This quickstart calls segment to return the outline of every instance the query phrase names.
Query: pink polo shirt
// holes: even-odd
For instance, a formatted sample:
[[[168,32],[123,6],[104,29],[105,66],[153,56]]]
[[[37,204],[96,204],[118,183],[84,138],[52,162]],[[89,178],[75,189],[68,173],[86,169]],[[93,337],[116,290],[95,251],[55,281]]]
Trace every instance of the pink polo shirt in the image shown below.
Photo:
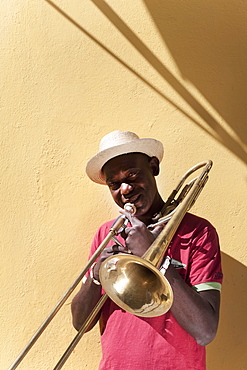
[[[133,315],[123,310],[108,298],[103,308],[100,323],[101,333],[102,355],[99,370],[202,370],[206,369],[205,347],[198,345],[192,336],[185,331],[177,322],[170,311],[161,316],[153,318],[144,318]],[[186,283],[197,291],[212,289],[221,290],[222,277],[220,253],[218,238],[216,231],[212,225],[207,221],[194,215],[187,213],[179,227],[166,253],[172,258],[172,263]],[[113,221],[109,221],[100,227],[96,234],[92,244],[90,255],[91,256],[108,233]],[[118,237],[123,244],[124,240]],[[113,240],[109,246],[114,244]]]

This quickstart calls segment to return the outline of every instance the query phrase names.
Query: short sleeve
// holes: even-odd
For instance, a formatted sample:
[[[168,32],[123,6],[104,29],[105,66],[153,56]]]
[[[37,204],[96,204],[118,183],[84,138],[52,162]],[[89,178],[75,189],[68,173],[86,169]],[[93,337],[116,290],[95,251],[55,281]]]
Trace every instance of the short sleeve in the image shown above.
[[[221,259],[218,234],[215,229],[212,225],[207,225],[203,230],[200,236],[194,239],[193,247],[189,262],[189,284],[197,291],[211,290],[212,289],[221,290],[221,286],[223,277],[221,265]]]

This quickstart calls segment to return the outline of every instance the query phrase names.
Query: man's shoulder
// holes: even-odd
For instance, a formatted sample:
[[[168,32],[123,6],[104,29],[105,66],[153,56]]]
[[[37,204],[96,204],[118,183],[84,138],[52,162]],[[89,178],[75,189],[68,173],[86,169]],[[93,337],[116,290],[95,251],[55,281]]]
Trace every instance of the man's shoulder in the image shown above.
[[[199,224],[206,225],[212,225],[209,220],[206,220],[208,219],[202,217],[189,212],[187,212],[184,218],[185,221],[189,223],[196,224],[201,225]]]
[[[185,231],[196,231],[211,230],[215,230],[215,228],[210,221],[204,218],[194,214],[190,213],[186,213],[186,214],[183,219],[180,226],[180,229],[182,229]]]
[[[100,229],[107,229],[111,228],[114,223],[116,219],[112,219],[112,220],[107,221],[102,224],[101,225],[99,228]]]
[[[107,235],[105,234],[109,233],[110,229],[114,223],[115,221],[115,219],[111,220],[110,220],[100,225],[102,226],[98,227],[97,234],[103,235]]]

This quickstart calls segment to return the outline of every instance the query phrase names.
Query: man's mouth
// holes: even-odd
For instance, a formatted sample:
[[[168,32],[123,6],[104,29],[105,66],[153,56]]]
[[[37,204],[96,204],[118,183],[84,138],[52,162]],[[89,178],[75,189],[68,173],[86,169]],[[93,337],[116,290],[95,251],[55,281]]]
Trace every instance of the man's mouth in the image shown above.
[[[140,194],[137,195],[127,199],[126,198],[124,203],[128,203],[135,204],[139,201],[140,195]]]

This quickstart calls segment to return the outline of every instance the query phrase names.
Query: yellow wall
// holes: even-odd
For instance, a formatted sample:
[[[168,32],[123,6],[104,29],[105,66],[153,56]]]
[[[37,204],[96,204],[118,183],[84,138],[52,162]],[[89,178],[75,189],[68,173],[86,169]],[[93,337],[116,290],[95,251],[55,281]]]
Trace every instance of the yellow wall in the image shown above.
[[[119,129],[136,131],[141,137],[159,138],[164,144],[166,152],[158,187],[165,198],[186,170],[201,160],[211,158],[214,163],[209,182],[194,207],[194,212],[210,220],[216,227],[220,236],[225,277],[222,295],[221,318],[217,339],[208,346],[208,370],[246,369],[246,261],[246,161],[246,116],[247,56],[246,43],[247,3],[240,0],[177,1],[125,0],[93,0],[81,1],[57,0],[53,3],[47,0],[1,0],[1,138],[1,271],[1,351],[0,368],[6,370],[84,266],[93,234],[102,222],[118,215],[118,208],[112,203],[106,187],[90,183],[84,172],[86,162],[97,150],[100,137],[112,130]],[[70,299],[22,363],[19,369],[52,369],[75,334],[71,324]],[[100,356],[99,334],[97,328],[83,338],[65,365],[65,369],[96,369]]]

